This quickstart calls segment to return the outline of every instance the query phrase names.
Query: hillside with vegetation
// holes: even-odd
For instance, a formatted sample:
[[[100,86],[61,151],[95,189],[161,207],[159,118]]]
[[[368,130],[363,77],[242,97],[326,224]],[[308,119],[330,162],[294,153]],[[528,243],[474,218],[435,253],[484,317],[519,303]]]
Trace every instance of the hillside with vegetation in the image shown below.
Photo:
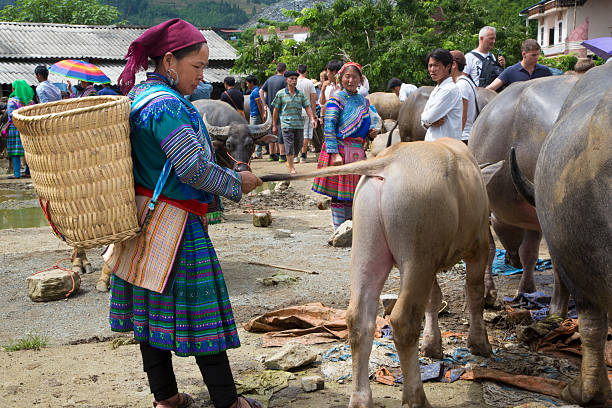
[[[254,16],[277,0],[99,0],[98,4],[115,7],[118,11],[120,16],[113,22],[144,26],[149,26],[157,24],[168,19],[179,17],[187,20],[199,27],[237,27],[246,23]],[[28,9],[37,9],[34,15],[45,14],[49,0],[0,0],[0,9],[10,6],[21,6]],[[79,10],[72,13],[62,9],[61,14],[76,14],[87,13],[87,6],[84,10]],[[52,16],[47,16],[46,21],[58,21]],[[30,19],[26,18],[17,18],[15,21],[25,21]],[[80,2],[76,1],[74,7],[79,8]],[[8,15],[17,15],[17,13],[12,13]]]

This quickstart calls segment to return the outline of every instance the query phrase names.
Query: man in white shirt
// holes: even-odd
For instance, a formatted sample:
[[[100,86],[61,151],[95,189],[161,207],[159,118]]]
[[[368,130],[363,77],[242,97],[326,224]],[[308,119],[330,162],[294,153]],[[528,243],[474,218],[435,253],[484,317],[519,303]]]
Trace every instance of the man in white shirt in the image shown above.
[[[476,87],[471,78],[462,72],[465,66],[466,59],[463,53],[458,50],[449,51],[453,58],[451,73],[451,75],[461,94],[462,100],[462,128],[463,130],[461,139],[467,145],[473,123],[477,115],[477,110]]]
[[[400,101],[400,102],[404,102],[410,94],[418,88],[412,84],[402,83],[402,81],[397,78],[391,78],[388,83],[387,88],[389,89],[397,95]]]
[[[427,56],[427,64],[429,75],[437,84],[431,93],[424,109],[421,115],[421,123],[426,130],[425,141],[433,141],[442,137],[449,137],[461,140],[462,128],[462,97],[458,89],[451,76],[451,71],[453,58],[449,51],[444,49],[436,49]]]
[[[314,118],[318,122],[315,109],[317,96],[313,82],[307,78],[307,66],[304,64],[299,64],[297,72],[299,73],[296,87],[305,94],[308,99],[309,97],[310,104]],[[296,155],[294,162],[298,162],[305,163],[307,159],[308,146],[313,135],[313,126],[304,108],[302,108],[302,117],[304,121],[304,140],[301,154],[299,158]]]
[[[466,60],[466,64],[463,72],[470,76],[476,85],[480,87],[485,87],[491,83],[503,70],[506,64],[504,56],[498,56],[497,61],[491,51],[494,47],[496,39],[496,29],[491,26],[484,26],[479,33],[479,43],[478,47],[465,55]],[[483,73],[483,64],[486,59],[487,69]]]

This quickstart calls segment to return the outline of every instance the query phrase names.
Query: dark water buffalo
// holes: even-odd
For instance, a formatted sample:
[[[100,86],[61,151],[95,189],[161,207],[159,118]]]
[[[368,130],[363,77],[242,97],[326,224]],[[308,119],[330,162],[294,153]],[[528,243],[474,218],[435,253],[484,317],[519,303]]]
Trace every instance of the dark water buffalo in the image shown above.
[[[368,98],[371,104],[375,106],[376,110],[379,115],[383,120],[390,119],[397,120],[399,111],[402,104],[397,96],[394,93],[376,92],[368,95],[367,99]]]
[[[259,125],[249,125],[244,117],[227,103],[219,100],[202,100],[194,101],[194,105],[202,116],[213,143],[218,163],[224,166],[240,171],[249,170],[248,164],[256,144],[265,145],[276,141],[276,136],[269,134],[271,123],[270,114],[266,123]]]
[[[607,316],[612,312],[612,116],[612,63],[589,70],[575,85],[562,108],[558,120],[541,147],[535,173],[535,201],[538,217],[554,264],[560,277],[575,299],[578,313],[583,356],[580,375],[563,392],[563,398],[578,404],[604,404],[610,395],[610,384],[604,359],[604,348],[610,323]],[[522,191],[528,190],[524,178],[517,183]],[[521,168],[528,167],[518,152],[517,156]]]
[[[398,116],[398,124],[401,141],[406,142],[424,140],[426,132],[426,130],[422,127],[420,117],[433,88],[432,86],[424,86],[411,93],[401,106]],[[494,98],[498,95],[496,92],[483,88],[477,88],[477,100],[480,111]]]
[[[562,105],[574,84],[577,80],[577,76],[557,76],[512,84],[482,110],[472,129],[469,147],[479,163],[497,163],[507,158],[511,146],[516,146],[517,154],[526,177],[533,181],[534,171],[541,145],[557,118]],[[488,184],[487,188],[492,215],[491,219],[493,228],[506,250],[508,262],[516,266],[522,265],[524,270],[518,289],[519,293],[529,293],[535,291],[534,271],[541,239],[541,232],[536,211],[516,190],[513,184],[508,163],[506,161],[500,165]],[[564,315],[566,311],[562,296],[557,292],[561,289],[556,283],[551,313]],[[491,275],[491,261],[487,273],[487,303],[491,304],[495,299],[496,293]],[[491,249],[490,262],[494,254],[495,245],[491,235]]]

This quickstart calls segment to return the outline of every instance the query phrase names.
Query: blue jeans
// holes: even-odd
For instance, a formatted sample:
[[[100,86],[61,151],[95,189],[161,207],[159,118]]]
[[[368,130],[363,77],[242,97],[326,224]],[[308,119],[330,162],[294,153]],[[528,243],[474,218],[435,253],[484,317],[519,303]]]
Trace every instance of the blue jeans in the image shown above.
[[[13,166],[13,175],[16,179],[21,177],[21,156],[12,156],[11,158]]]

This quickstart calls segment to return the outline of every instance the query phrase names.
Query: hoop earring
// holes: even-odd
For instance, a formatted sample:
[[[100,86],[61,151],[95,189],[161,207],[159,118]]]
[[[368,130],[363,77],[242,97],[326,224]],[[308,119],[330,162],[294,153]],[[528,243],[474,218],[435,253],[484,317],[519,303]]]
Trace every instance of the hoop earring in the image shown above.
[[[168,78],[169,83],[171,87],[175,87],[177,85],[179,81],[179,77],[178,72],[171,68],[169,68],[166,73],[166,77]],[[176,75],[176,79],[172,78],[172,74]]]

